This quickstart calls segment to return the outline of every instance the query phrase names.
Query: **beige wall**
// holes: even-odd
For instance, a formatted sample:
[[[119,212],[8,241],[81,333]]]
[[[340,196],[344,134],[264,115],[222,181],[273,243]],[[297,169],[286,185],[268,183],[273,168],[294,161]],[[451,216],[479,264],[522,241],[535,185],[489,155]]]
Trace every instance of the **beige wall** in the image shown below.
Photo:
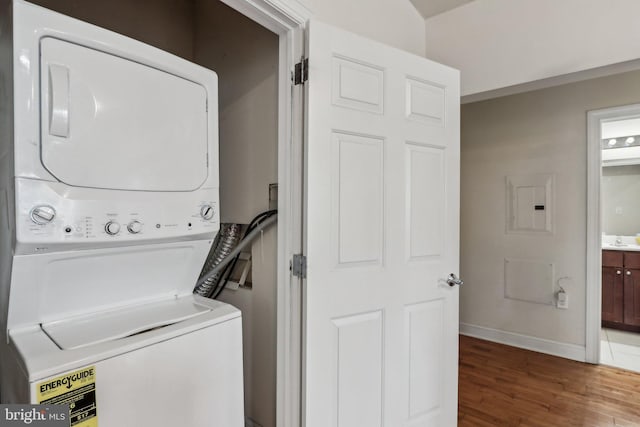
[[[196,0],[195,62],[212,69],[218,73],[220,84],[219,108],[220,132],[220,197],[222,222],[248,223],[256,214],[269,209],[268,184],[277,182],[277,153],[278,37],[221,3],[209,0]],[[252,255],[253,290],[224,291],[220,299],[242,309],[243,317],[244,370],[245,382],[245,414],[264,427],[275,427],[276,389],[276,290],[277,234],[274,226],[253,244]]]
[[[256,214],[268,208],[268,184],[277,182],[277,98],[278,42],[277,36],[221,3],[208,0],[197,0],[197,9],[194,62],[216,71],[220,82],[219,94],[221,205],[222,222],[248,223]]]
[[[108,1],[97,0],[29,0],[31,2],[137,39],[190,60],[194,58],[194,43],[192,24],[197,17],[196,9],[208,3],[215,7],[217,0],[115,0]],[[421,56],[425,55],[425,21],[409,0],[297,0],[305,7],[310,8],[315,18],[344,29]],[[283,3],[296,3],[296,0],[284,0]],[[247,35],[234,33],[242,38]]]
[[[12,10],[10,0],[0,0],[0,314],[0,330],[6,331],[10,283],[12,268],[12,258],[15,235],[15,220],[8,214],[15,209],[14,173],[13,124],[14,120],[13,113],[13,27],[10,18]],[[5,339],[0,344],[0,364],[7,364],[12,363]],[[4,402],[9,401],[10,396],[18,394],[16,390],[7,391],[8,386],[4,380],[1,384],[0,399]]]
[[[162,49],[189,60],[193,59],[193,33],[194,5],[193,1],[175,0],[62,0],[29,0],[30,2],[119,33]]]
[[[312,11],[315,18],[322,21],[372,39],[421,56],[425,56],[425,21],[409,0],[312,0]]]
[[[613,76],[464,105],[462,109],[461,150],[461,272],[466,284],[461,290],[461,323],[506,332],[580,346],[585,344],[586,199],[587,156],[586,113],[590,110],[640,102],[640,71]],[[506,234],[505,180],[508,175],[553,174],[555,178],[555,198],[554,235],[531,235]],[[506,257],[554,263],[555,278],[568,277],[562,284],[569,293],[569,310],[560,310],[552,306],[504,298],[504,261]]]
[[[602,211],[602,231],[608,235],[619,235],[634,236],[640,232],[640,165],[631,165],[627,166],[615,166],[603,168],[602,173],[601,195]]]

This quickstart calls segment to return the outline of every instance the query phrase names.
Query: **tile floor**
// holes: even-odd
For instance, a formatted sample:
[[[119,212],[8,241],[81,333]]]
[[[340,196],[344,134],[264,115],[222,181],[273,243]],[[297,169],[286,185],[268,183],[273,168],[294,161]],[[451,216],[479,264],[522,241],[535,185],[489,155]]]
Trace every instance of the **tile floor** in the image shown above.
[[[601,328],[601,363],[607,365],[636,372],[640,372],[640,333],[629,332],[613,329]]]

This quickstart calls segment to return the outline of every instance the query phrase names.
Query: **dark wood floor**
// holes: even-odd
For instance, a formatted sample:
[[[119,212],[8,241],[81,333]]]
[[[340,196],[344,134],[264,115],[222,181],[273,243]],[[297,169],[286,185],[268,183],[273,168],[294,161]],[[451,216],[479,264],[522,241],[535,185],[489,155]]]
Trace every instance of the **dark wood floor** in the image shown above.
[[[591,365],[467,337],[460,336],[459,427],[532,426],[584,426],[593,427],[616,426],[640,426],[640,374],[603,366]]]

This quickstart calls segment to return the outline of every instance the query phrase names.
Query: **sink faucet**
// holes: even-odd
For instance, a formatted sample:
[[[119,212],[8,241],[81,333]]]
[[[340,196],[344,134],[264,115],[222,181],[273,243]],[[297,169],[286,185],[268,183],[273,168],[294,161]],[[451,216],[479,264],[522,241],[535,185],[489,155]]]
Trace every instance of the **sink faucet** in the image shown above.
[[[622,238],[620,236],[616,236],[615,245],[617,246],[621,246],[622,244]]]

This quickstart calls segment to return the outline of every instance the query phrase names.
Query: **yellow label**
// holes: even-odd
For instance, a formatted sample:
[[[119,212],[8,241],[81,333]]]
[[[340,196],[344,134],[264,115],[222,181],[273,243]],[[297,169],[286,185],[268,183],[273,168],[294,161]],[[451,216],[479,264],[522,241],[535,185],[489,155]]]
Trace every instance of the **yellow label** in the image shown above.
[[[70,408],[70,415],[71,427],[98,427],[95,384],[96,374],[95,366],[90,366],[79,370],[67,373],[57,377],[46,380],[37,384],[37,402],[41,404],[69,404]]]

